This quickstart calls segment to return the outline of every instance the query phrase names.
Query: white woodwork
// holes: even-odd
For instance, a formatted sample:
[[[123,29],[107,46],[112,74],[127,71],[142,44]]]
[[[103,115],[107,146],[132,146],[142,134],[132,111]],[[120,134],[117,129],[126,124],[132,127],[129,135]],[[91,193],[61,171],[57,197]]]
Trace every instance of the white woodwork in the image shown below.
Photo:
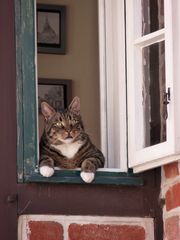
[[[168,0],[164,1],[165,7],[164,13],[165,17],[165,28],[148,34],[141,37],[141,0],[126,0],[126,27],[124,21],[124,0],[98,0],[99,12],[99,37],[100,71],[100,88],[101,110],[101,138],[102,148],[108,161],[107,166],[110,172],[115,167],[117,171],[127,171],[127,137],[128,139],[128,159],[129,167],[133,167],[135,172],[142,171],[178,160],[180,151],[180,129],[179,125],[180,113],[180,83],[179,79],[180,73],[180,53],[179,49],[180,35],[180,2],[177,0],[172,1]],[[135,146],[142,146],[144,132],[142,120],[142,108],[139,103],[142,101],[141,93],[142,73],[142,48],[165,40],[166,84],[166,88],[170,87],[171,91],[171,100],[168,106],[167,135],[167,141],[150,147],[140,148]],[[128,100],[127,107],[127,116],[126,113],[126,73],[127,75],[127,96]],[[125,44],[125,31],[127,34]],[[126,51],[127,53],[127,63],[126,60]],[[127,123],[128,125],[128,135],[127,132]]]
[[[125,39],[124,16],[124,1],[114,0],[99,0],[99,26],[100,72],[100,90],[101,112],[101,137],[102,149],[106,156],[108,168],[117,168],[121,171],[127,171],[127,145],[126,108],[126,92],[125,69]]]
[[[133,167],[135,172],[163,165],[173,161],[173,159],[177,160],[177,158],[167,157],[176,154],[180,153],[180,131],[177,123],[180,116],[180,111],[177,109],[180,103],[180,99],[178,95],[180,85],[178,79],[180,73],[174,63],[180,62],[179,51],[178,47],[179,33],[177,19],[179,23],[179,14],[178,10],[180,5],[178,1],[173,2],[169,0],[165,1],[165,28],[141,37],[137,26],[140,22],[139,18],[141,18],[140,9],[138,10],[137,6],[140,0],[137,1],[127,1],[127,17],[126,15],[127,23],[126,27],[127,35],[127,80],[128,102],[128,141],[129,157],[128,161],[130,167]],[[142,111],[140,102],[142,101],[141,91],[142,77],[142,54],[141,52],[142,48],[164,40],[165,40],[165,50],[166,72],[166,88],[170,87],[171,91],[171,100],[168,106],[167,133],[167,141],[156,145],[144,148],[137,148],[137,146],[142,146],[142,138],[143,134],[142,121]],[[174,43],[177,43],[176,48],[174,48]]]

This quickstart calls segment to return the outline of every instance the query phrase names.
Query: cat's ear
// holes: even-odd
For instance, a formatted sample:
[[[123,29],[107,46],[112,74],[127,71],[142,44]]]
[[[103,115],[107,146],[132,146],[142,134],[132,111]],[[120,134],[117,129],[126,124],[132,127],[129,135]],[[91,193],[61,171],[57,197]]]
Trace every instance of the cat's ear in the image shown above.
[[[46,121],[50,119],[56,112],[48,103],[44,102],[42,102],[41,105],[41,111]]]
[[[76,114],[80,114],[80,101],[79,97],[75,96],[77,97],[74,97],[74,98],[70,104],[68,108],[68,109]]]

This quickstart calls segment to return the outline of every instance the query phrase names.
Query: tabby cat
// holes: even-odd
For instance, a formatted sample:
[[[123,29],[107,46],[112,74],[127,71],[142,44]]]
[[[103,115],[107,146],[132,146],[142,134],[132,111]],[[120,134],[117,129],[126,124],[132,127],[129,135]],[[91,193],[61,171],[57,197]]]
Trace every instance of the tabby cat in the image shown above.
[[[104,165],[104,157],[100,150],[95,147],[92,143],[88,135],[84,130],[82,119],[80,113],[80,99],[76,96],[66,110],[60,112],[56,112],[48,103],[44,102],[41,103],[41,110],[43,115],[45,119],[45,125],[44,132],[41,138],[40,143],[40,173],[45,177],[51,177],[54,173],[54,167],[59,167],[63,169],[72,169],[80,167],[81,169],[81,177],[85,182],[89,183],[93,181],[95,176],[95,172],[97,168],[102,168]]]

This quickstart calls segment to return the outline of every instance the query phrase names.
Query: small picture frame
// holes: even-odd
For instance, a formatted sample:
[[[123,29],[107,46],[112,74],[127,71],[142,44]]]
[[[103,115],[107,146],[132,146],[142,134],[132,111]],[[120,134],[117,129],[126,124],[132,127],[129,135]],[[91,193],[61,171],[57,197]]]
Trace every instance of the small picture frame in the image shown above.
[[[65,6],[55,5],[37,4],[37,45],[38,53],[59,54],[65,54],[65,24],[66,8]]]
[[[39,114],[41,114],[41,102],[45,101],[57,111],[60,111],[67,108],[71,101],[72,95],[72,80],[55,79],[51,79],[41,78],[39,79],[38,80],[38,102]]]

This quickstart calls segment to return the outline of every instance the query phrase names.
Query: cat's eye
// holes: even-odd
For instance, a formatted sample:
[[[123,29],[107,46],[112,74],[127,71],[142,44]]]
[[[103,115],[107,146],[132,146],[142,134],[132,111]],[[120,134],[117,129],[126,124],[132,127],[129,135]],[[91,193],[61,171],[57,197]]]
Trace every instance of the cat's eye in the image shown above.
[[[78,130],[81,130],[81,125],[80,124],[76,124],[75,128]]]

